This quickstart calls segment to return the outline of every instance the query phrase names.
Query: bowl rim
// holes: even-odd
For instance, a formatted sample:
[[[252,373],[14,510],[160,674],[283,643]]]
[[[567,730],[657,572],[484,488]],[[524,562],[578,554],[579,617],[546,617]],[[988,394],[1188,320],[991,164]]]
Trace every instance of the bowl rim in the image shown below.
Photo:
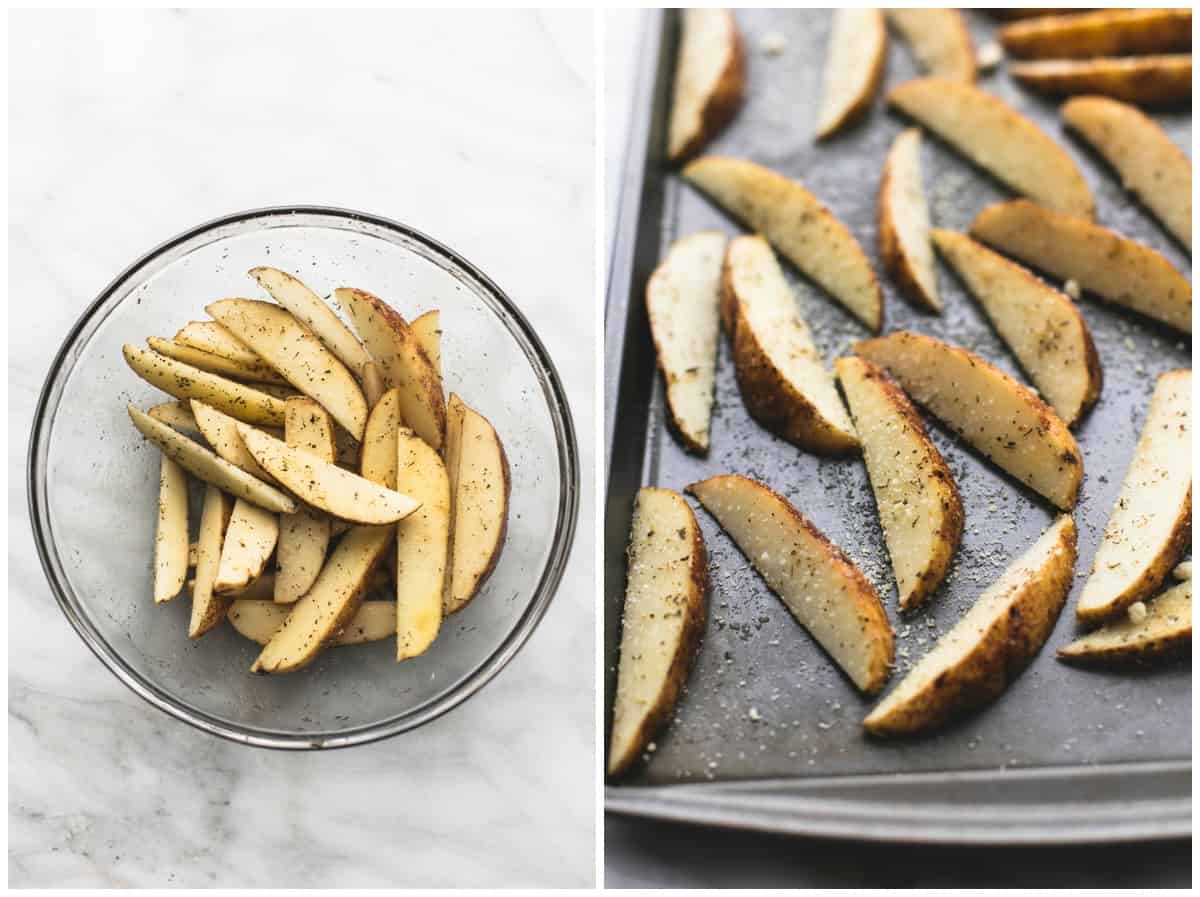
[[[153,247],[119,272],[87,307],[72,326],[51,363],[36,404],[28,445],[26,471],[27,505],[36,548],[45,575],[61,610],[92,653],[129,689],[156,708],[193,727],[235,743],[278,750],[313,750],[342,748],[372,743],[414,729],[443,715],[479,691],[509,663],[533,633],[555,595],[573,548],[580,501],[579,455],[570,404],[556,368],[539,337],[509,295],[476,266],[447,245],[406,224],[378,215],[327,205],[286,205],[255,208],[205,221]],[[545,394],[556,436],[560,485],[555,531],[549,554],[530,600],[505,640],[450,691],[399,715],[339,732],[290,733],[236,724],[188,706],[130,667],[80,613],[59,578],[62,572],[43,504],[44,470],[51,426],[47,414],[51,400],[61,394],[60,376],[82,331],[116,290],[138,270],[183,243],[222,227],[285,215],[308,215],[338,218],[392,232],[423,245],[425,249],[466,273],[494,298],[504,314],[499,315],[530,360]]]

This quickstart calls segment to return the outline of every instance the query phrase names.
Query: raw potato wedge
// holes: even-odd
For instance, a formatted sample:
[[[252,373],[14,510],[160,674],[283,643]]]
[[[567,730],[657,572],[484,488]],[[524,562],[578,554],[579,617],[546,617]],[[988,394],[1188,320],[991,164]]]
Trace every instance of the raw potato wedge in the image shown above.
[[[881,603],[871,583],[851,561],[786,500],[758,482],[736,475],[721,475],[687,486],[687,491],[696,496],[738,546],[799,623],[820,643],[857,687],[866,694],[878,693],[888,677],[894,652],[893,633]]]
[[[1190,646],[1192,631],[1192,582],[1186,581],[1172,587],[1148,603],[1146,617],[1139,622],[1135,622],[1127,616],[1115,620],[1059,649],[1057,655],[1060,660],[1083,665],[1120,665],[1130,662],[1147,662],[1165,656],[1173,655]]]
[[[628,551],[628,566],[615,697],[607,766],[608,776],[618,776],[639,758],[652,738],[670,716],[699,645],[707,616],[708,564],[703,538],[693,511],[680,494],[667,489],[643,488],[638,493],[632,521]]]
[[[151,349],[160,354],[211,373],[246,381],[281,383],[287,382],[268,365],[260,360],[251,364],[238,360],[233,360],[167,339],[156,337],[148,337],[147,343]]]
[[[741,103],[745,85],[744,45],[733,14],[729,9],[692,8],[681,11],[682,33],[676,67],[668,139],[668,156],[671,161],[678,162],[694,154],[731,120]]]
[[[706,156],[689,163],[683,170],[683,177],[752,230],[761,234],[784,256],[874,332],[879,332],[883,318],[882,293],[870,262],[852,233],[812,194],[797,182],[753,162],[726,157]]]
[[[1159,376],[1142,431],[1116,503],[1093,561],[1092,572],[1081,593],[1075,617],[1086,625],[1114,618],[1133,603],[1151,595],[1165,579],[1190,543],[1192,478],[1191,463],[1191,370],[1177,370]]]
[[[164,453],[161,460],[157,523],[154,556],[154,602],[160,603],[174,598],[183,587],[187,576],[188,564],[188,485],[185,470]]]
[[[888,96],[888,103],[931,130],[974,164],[986,170],[1017,192],[1058,210],[1089,217],[1094,213],[1093,197],[1081,172],[1069,155],[1035,124],[998,98],[972,85],[943,78],[922,78],[909,81],[891,90]]]
[[[410,323],[413,334],[421,348],[425,353],[439,379],[441,378],[441,350],[440,343],[441,339],[440,312],[435,309],[421,314]]]
[[[363,377],[363,383],[364,395],[369,409],[373,409],[387,389],[380,367],[374,362],[369,362],[364,366]]]
[[[730,333],[739,388],[748,412],[768,429],[800,447],[827,455],[856,451],[859,445],[853,426],[798,307],[797,302],[767,241],[760,237],[738,237],[729,244],[722,276],[722,302]]]
[[[332,641],[356,615],[371,576],[393,542],[394,531],[392,526],[357,526],[349,531],[336,546],[310,591],[292,606],[284,624],[274,635],[254,662],[250,671],[261,673],[282,673],[297,670],[312,662],[324,645]]]
[[[922,334],[902,331],[854,345],[853,352],[883,367],[915,402],[925,407],[988,459],[1065,511],[1074,506],[1083,475],[1082,458],[1073,436],[1055,411],[1023,385],[976,354]]]
[[[242,590],[261,575],[277,543],[279,532],[279,521],[276,515],[240,499],[235,504],[227,528],[213,591],[222,594]]]
[[[1190,54],[1078,60],[1043,60],[1010,64],[1007,70],[1015,80],[1040,93],[1058,97],[1084,94],[1107,96],[1130,103],[1152,106],[1183,104],[1191,97],[1192,64]]]
[[[357,524],[378,526],[396,522],[416,510],[419,504],[407,496],[380,486],[309,453],[245,425],[239,425],[239,432],[247,448],[264,469],[306,503],[337,517]]]
[[[941,585],[961,541],[964,519],[962,502],[951,471],[929,437],[917,412],[905,394],[872,362],[856,357],[838,358],[834,364],[862,444],[864,458],[898,588],[899,608],[906,611],[924,602]]]
[[[928,209],[923,190],[920,157],[920,130],[913,128],[902,132],[895,140],[885,162],[878,197],[878,227],[880,254],[887,271],[895,280],[903,293],[918,305],[936,313],[941,313],[942,305],[938,292],[935,261],[930,243],[930,225]],[[926,10],[907,10],[912,13]]]
[[[882,78],[887,46],[887,34],[882,13],[876,8],[839,8],[834,10],[832,29],[823,78],[822,97],[819,105],[816,135],[818,140],[827,138],[861,115],[868,108]]]
[[[398,389],[392,388],[385,393],[374,407],[368,420],[360,454],[361,477],[392,490],[396,490],[397,434],[402,424],[399,408],[400,394]]]
[[[129,366],[143,379],[178,399],[196,398],[247,423],[282,425],[284,418],[282,401],[264,392],[127,343],[122,351]]]
[[[1191,50],[1191,9],[1107,9],[1078,15],[1047,16],[1031,21],[1007,25],[998,31],[998,39],[1010,56],[1026,59],[1067,59],[1177,52]]]
[[[133,406],[128,406],[128,412],[135,426],[145,437],[158,445],[166,455],[199,479],[268,510],[286,513],[296,511],[296,501],[288,495],[248,474],[190,438],[183,436],[167,425],[150,417]]]
[[[396,625],[395,607],[392,602],[379,600],[364,600],[349,621],[329,642],[329,646],[345,646],[362,644],[386,639],[395,635]],[[245,637],[262,645],[266,645],[282,627],[291,610],[267,600],[240,599],[233,602],[227,613],[227,618],[236,631]]]
[[[1076,530],[1072,516],[1063,515],[982,594],[954,628],[945,634],[863,721],[865,730],[879,736],[909,735],[930,730],[965,712],[982,707],[998,697],[1035,656],[1051,632],[1067,596],[1072,581],[1076,550]]]
[[[334,419],[356,438],[361,438],[367,415],[366,401],[352,373],[293,315],[272,303],[241,299],[227,299],[209,304],[205,310],[280,372],[294,387],[322,404]]]
[[[347,312],[375,361],[380,365],[387,386],[400,388],[400,407],[403,420],[435,449],[441,450],[445,427],[445,404],[440,377],[407,322],[381,299],[363,290],[340,288],[333,293],[338,305]]]
[[[1084,289],[1104,299],[1165,323],[1185,333],[1191,333],[1191,284],[1161,253],[1085,219],[1056,212],[1027,201],[1018,200],[994,204],[982,210],[970,225],[970,235],[1057,278],[1074,280]]]
[[[255,267],[248,272],[275,301],[300,321],[357,377],[362,377],[364,365],[371,360],[366,350],[349,329],[320,297],[300,281],[288,273],[269,267]]]
[[[218,573],[225,532],[231,516],[232,502],[217,486],[209,483],[206,487],[201,513],[197,546],[197,561],[192,593],[192,603],[188,635],[191,640],[199,638],[219,623],[227,611],[230,600],[214,593],[214,586]]]
[[[677,240],[646,284],[646,303],[659,366],[664,379],[667,404],[675,430],[688,450],[702,454],[708,452],[719,332],[718,308],[720,299],[721,275],[727,241],[726,235],[718,231],[702,231]]]
[[[324,563],[331,536],[331,519],[326,515],[309,507],[301,507],[296,513],[281,515],[276,562],[277,571],[273,588],[269,595],[280,604],[294,603],[312,587]],[[297,397],[288,400],[285,439],[288,445],[330,463],[334,461],[334,446],[333,423],[327,412],[315,401],[307,397]]]
[[[1115,169],[1126,189],[1135,195],[1166,227],[1179,240],[1191,251],[1192,187],[1191,161],[1156,122],[1134,107],[1105,97],[1079,97],[1068,101],[1062,106],[1061,113],[1066,124],[1080,135]]]
[[[397,661],[417,656],[425,651],[437,636],[441,624],[450,535],[450,488],[445,466],[436,452],[407,427],[397,431],[395,479],[397,488],[421,502],[418,510],[397,524],[395,611],[393,625],[397,638]]]
[[[260,365],[268,367],[261,357],[238,339],[224,327],[215,321],[191,321],[175,334],[173,342],[250,366]]]
[[[940,253],[979,301],[992,324],[1028,374],[1043,398],[1070,427],[1099,399],[1103,380],[1098,356],[1086,322],[1073,302],[1065,295],[1052,288],[1024,268],[1008,260],[965,235],[950,230],[935,230],[932,237]]]
[[[149,416],[188,435],[199,436],[203,435],[195,418],[191,411],[190,403],[185,399],[157,404],[146,411]]]
[[[976,77],[976,61],[974,47],[962,13],[957,9],[935,8],[894,8],[886,10],[887,22],[901,34],[926,73],[932,76],[972,83]]]
[[[271,477],[260,467],[246,448],[237,430],[238,422],[233,418],[197,400],[192,400],[191,409],[200,431],[206,441],[219,456],[257,479],[271,483]]]

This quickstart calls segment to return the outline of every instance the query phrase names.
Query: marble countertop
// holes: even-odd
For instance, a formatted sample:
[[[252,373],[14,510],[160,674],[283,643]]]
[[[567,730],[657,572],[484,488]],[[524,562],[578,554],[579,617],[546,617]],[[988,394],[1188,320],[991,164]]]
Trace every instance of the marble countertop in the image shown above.
[[[10,61],[9,615],[11,631],[9,695],[9,883],[15,887],[79,886],[588,886],[594,879],[594,560],[592,548],[594,437],[592,16],[590,12],[417,14],[285,12],[245,13],[178,11],[19,13],[11,16]],[[102,667],[68,627],[45,582],[30,536],[24,482],[25,453],[33,409],[52,356],[83,308],[118,271],[148,248],[192,225],[239,209],[294,203],[339,205],[403,220],[464,253],[515,297],[553,355],[572,401],[584,483],[579,538],[557,599],[524,650],[480,695],[426,727],[380,744],[329,753],[285,754],[244,748],[194,731],[142,703]]]

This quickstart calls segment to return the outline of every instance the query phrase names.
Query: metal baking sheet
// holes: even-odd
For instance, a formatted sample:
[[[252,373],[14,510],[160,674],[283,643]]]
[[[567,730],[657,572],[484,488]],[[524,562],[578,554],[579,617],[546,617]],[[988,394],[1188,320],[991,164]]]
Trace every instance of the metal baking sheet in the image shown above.
[[[696,505],[710,555],[710,617],[703,643],[674,716],[645,762],[605,792],[609,811],[791,832],[887,839],[1006,843],[1126,839],[1190,833],[1191,659],[1149,673],[1085,672],[1056,662],[1052,653],[1076,632],[1072,611],[1132,452],[1157,374],[1190,364],[1190,338],[1084,296],[1081,303],[1105,371],[1101,402],[1075,431],[1086,463],[1078,510],[1079,558],[1074,588],[1047,646],[1003,696],[988,708],[933,736],[894,743],[865,738],[860,723],[874,701],[862,697],[773,595],[713,519]],[[664,162],[662,148],[678,29],[677,12],[650,16],[623,181],[606,307],[606,432],[608,461],[605,574],[606,707],[612,706],[624,580],[624,552],[635,490],[649,484],[678,489],[716,473],[735,472],[761,480],[785,496],[855,560],[877,586],[897,634],[897,680],[1056,516],[1050,505],[968,450],[930,420],[932,436],[956,475],[966,512],[964,541],[946,581],[926,607],[901,617],[866,470],[859,459],[823,459],[800,451],[754,423],[741,402],[726,341],[720,349],[710,455],[687,455],[666,428],[664,402],[642,297],[646,280],[672,240],[705,227],[741,233],[739,225],[683,182]],[[892,39],[882,91],[864,119],[822,145],[811,139],[831,18],[829,10],[739,10],[735,12],[747,46],[748,82],[744,108],[706,151],[749,158],[801,180],[850,227],[874,262],[885,294],[885,331],[912,328],[969,348],[1026,381],[974,301],[943,265],[938,271],[946,310],[940,317],[916,311],[882,272],[876,242],[875,201],[880,169],[889,145],[907,123],[883,106],[883,91],[919,73],[905,46]],[[1000,67],[979,82],[1035,120],[1079,162],[1096,196],[1099,221],[1160,250],[1190,277],[1190,258],[1125,192],[1104,164],[1063,131],[1056,105],[1019,89]],[[981,207],[1012,194],[928,135],[922,148],[925,184],[934,225],[963,230]],[[785,263],[817,342],[830,362],[868,332]],[[1183,148],[1190,148],[1190,116],[1154,114]],[[995,26],[979,13],[967,12],[977,47],[989,41]],[[772,58],[759,49],[770,31],[785,37],[785,52]]]

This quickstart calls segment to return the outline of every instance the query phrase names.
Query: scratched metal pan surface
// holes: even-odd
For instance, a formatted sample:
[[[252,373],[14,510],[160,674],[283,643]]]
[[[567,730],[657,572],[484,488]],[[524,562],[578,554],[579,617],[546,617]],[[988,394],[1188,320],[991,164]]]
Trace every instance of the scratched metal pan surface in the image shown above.
[[[1097,841],[1185,835],[1190,832],[1191,660],[1144,673],[1086,672],[1057,663],[1053,652],[1076,634],[1072,611],[1129,460],[1157,374],[1190,365],[1190,339],[1084,296],[1081,303],[1105,370],[1101,402],[1077,429],[1086,475],[1078,508],[1079,556],[1074,587],[1051,638],[1028,670],[991,706],[937,734],[899,744],[865,738],[860,723],[874,702],[862,697],[770,591],[713,519],[694,503],[710,554],[710,616],[703,643],[673,718],[642,763],[606,791],[606,807],[617,812],[785,832],[892,840],[994,843]],[[643,299],[646,279],[673,239],[707,227],[740,234],[739,226],[682,181],[664,162],[662,150],[678,24],[667,11],[650,17],[621,195],[606,309],[606,432],[608,455],[605,606],[606,698],[612,708],[624,581],[624,554],[634,494],[642,484],[676,488],[729,471],[762,480],[792,502],[855,560],[879,590],[896,632],[897,663],[889,688],[1055,518],[1051,506],[975,455],[930,420],[932,437],[955,473],[967,513],[964,541],[946,581],[926,607],[902,618],[871,491],[861,459],[818,459],[775,437],[749,418],[739,395],[727,342],[720,347],[711,451],[706,458],[686,454],[666,427],[662,381],[656,370]],[[737,11],[748,60],[748,93],[739,115],[707,151],[749,158],[801,180],[851,228],[876,265],[885,295],[885,330],[914,329],[972,349],[1025,381],[978,306],[943,265],[938,271],[946,309],[941,317],[918,312],[902,298],[878,262],[875,195],[884,154],[905,123],[877,99],[861,122],[820,146],[812,138],[831,13],[820,10]],[[1112,173],[1061,128],[1054,104],[1024,92],[1000,68],[979,82],[1035,120],[1076,158],[1096,196],[1099,221],[1162,251],[1190,277],[1190,258],[1121,188]],[[985,204],[1011,194],[929,136],[921,152],[934,226],[963,229]],[[829,361],[869,334],[843,310],[785,264],[815,338]],[[892,39],[882,91],[918,74],[905,46]],[[1185,113],[1155,115],[1181,147],[1190,147],[1190,119]],[[993,24],[968,12],[977,47],[991,39]],[[785,37],[783,54],[769,57],[760,47],[771,31]]]

